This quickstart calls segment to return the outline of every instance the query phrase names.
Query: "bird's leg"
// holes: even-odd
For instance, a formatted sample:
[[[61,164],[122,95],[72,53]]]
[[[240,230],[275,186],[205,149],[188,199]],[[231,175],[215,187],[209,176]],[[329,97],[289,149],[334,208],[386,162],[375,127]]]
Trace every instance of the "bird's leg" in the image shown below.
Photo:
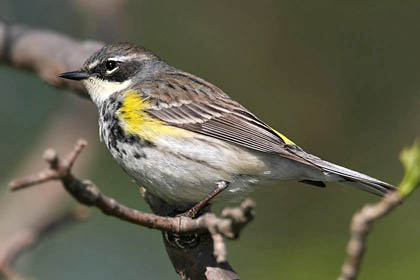
[[[216,188],[212,191],[202,200],[192,207],[192,208],[185,212],[177,215],[178,216],[183,216],[191,218],[194,218],[200,210],[201,210],[206,206],[207,206],[210,201],[229,186],[229,182],[221,180],[216,182]]]
[[[198,233],[188,234],[179,234],[171,232],[164,232],[164,237],[167,242],[172,246],[176,248],[192,248],[196,247],[199,242],[199,237]],[[176,215],[177,217],[181,216],[185,217],[194,218],[200,210],[207,206],[210,201],[221,192],[229,186],[229,182],[220,180],[222,181],[216,181],[216,185],[215,189],[210,192],[204,199],[199,202],[186,212]]]

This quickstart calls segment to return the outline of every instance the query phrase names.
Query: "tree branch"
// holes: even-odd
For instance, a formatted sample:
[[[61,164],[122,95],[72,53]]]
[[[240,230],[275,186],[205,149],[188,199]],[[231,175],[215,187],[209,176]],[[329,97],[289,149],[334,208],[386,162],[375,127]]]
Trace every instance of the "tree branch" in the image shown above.
[[[361,265],[366,248],[367,238],[373,227],[374,223],[391,212],[391,211],[397,207],[417,188],[420,183],[420,146],[416,143],[409,149],[405,149],[401,154],[401,160],[405,168],[405,176],[397,191],[388,194],[379,202],[375,204],[365,206],[353,216],[351,226],[351,237],[347,247],[347,257],[342,267],[342,272],[338,279],[339,280],[352,280],[356,278],[360,270]]]
[[[195,270],[190,272],[195,274],[194,278],[187,274],[185,279],[201,279],[204,275],[205,270],[210,275],[217,275],[212,272],[218,267],[217,274],[224,270],[234,278],[222,278],[225,279],[240,279],[226,262],[226,250],[224,242],[224,238],[233,239],[237,238],[243,227],[253,219],[253,212],[254,204],[251,200],[246,200],[237,208],[228,208],[223,211],[220,218],[211,213],[206,213],[196,219],[191,219],[183,216],[175,217],[167,217],[146,213],[126,207],[115,200],[102,194],[96,186],[91,181],[83,181],[77,178],[71,173],[71,169],[78,156],[86,145],[85,141],[79,140],[73,151],[69,153],[65,159],[60,159],[55,151],[51,149],[46,150],[44,154],[44,158],[50,166],[48,168],[28,177],[10,182],[10,188],[14,191],[32,186],[52,180],[60,180],[66,190],[77,200],[84,205],[98,207],[105,215],[110,215],[134,224],[175,234],[183,235],[188,234],[196,234],[197,240],[205,240],[206,248],[213,247],[212,256],[207,256],[205,266],[196,259]],[[148,202],[152,205],[156,211],[157,199],[145,193]],[[173,246],[173,243],[167,242],[170,246],[185,250],[187,248],[180,246]],[[183,272],[191,270],[190,268],[182,267]],[[200,255],[204,252],[198,245]],[[197,249],[197,245],[190,249]],[[207,278],[210,279],[223,279],[221,278]],[[209,235],[212,240],[207,240]],[[198,278],[200,272],[202,277]],[[212,268],[209,272],[207,268]],[[215,256],[216,261],[212,260]],[[196,264],[200,264],[199,268]]]
[[[12,193],[6,188],[0,188],[0,267],[1,273],[8,275],[5,279],[17,279],[10,274],[16,261],[35,246],[57,231],[44,231],[43,228],[52,228],[48,225],[53,225],[62,220],[71,221],[75,219],[66,219],[62,217],[73,217],[73,200],[61,186],[59,181],[44,184],[36,188],[17,193]],[[92,106],[88,104],[80,104],[80,100],[65,98],[56,105],[62,110],[54,110],[49,116],[49,121],[45,124],[29,150],[25,151],[25,156],[17,162],[13,171],[6,176],[11,179],[18,174],[30,174],[43,168],[43,162],[39,160],[39,156],[45,148],[45,144],[52,145],[62,152],[72,148],[75,138],[70,133],[76,130],[90,140],[97,139],[97,134],[93,115],[88,113]],[[91,165],[95,148],[93,147],[86,152],[73,170],[82,175]],[[60,230],[69,228],[73,223],[59,223],[67,227],[59,227]],[[34,258],[26,258],[26,266],[32,262]],[[80,117],[69,122],[76,115]]]
[[[79,69],[87,58],[94,52],[103,46],[103,43],[88,40],[82,41],[75,40],[67,36],[51,31],[30,28],[20,25],[10,24],[0,21],[0,63],[7,64],[15,68],[28,70],[38,75],[42,80],[55,87],[69,89],[81,96],[87,98],[86,91],[80,82],[77,82],[58,78],[58,74],[64,72]]]

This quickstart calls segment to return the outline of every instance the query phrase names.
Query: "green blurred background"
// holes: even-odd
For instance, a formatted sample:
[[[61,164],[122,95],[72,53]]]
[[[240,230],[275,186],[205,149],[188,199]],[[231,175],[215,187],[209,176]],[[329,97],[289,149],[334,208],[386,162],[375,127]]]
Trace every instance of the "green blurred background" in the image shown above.
[[[281,131],[305,149],[326,159],[395,184],[399,183],[403,173],[398,158],[399,151],[419,136],[420,110],[420,69],[419,65],[420,33],[420,1],[334,1],[330,0],[306,1],[287,0],[281,1],[131,1],[105,0],[101,1],[3,0],[0,4],[0,17],[33,26],[56,30],[81,39],[89,38],[106,41],[130,41],[146,46],[171,64],[201,77],[215,84],[271,125]],[[274,187],[262,188],[251,195],[257,202],[257,219],[244,230],[240,240],[228,243],[230,262],[244,279],[334,279],[338,276],[345,252],[351,215],[365,203],[377,201],[377,197],[332,183],[324,190],[297,183],[284,183]],[[17,268],[22,274],[41,279],[178,279],[165,253],[160,234],[107,217],[94,210],[88,220],[48,237],[18,260]],[[51,118],[64,110],[78,112],[83,107],[86,115],[74,114],[75,119],[84,119],[96,134],[96,108],[86,100],[47,86],[31,74],[0,66],[0,121],[2,133],[0,140],[0,177],[3,187],[22,163],[33,145],[41,145],[40,136]],[[420,272],[420,193],[416,193],[401,207],[377,225],[369,239],[369,247],[359,279],[418,279]],[[111,158],[97,136],[87,149],[95,149],[94,163],[85,174],[107,194],[130,206],[149,211],[130,180]],[[84,136],[82,131],[73,130],[69,142]]]

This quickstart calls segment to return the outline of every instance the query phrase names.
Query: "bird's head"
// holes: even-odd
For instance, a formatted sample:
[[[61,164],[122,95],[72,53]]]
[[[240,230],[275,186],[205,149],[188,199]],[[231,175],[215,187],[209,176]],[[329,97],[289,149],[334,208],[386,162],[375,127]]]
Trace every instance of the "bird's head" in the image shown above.
[[[98,106],[110,96],[116,92],[120,92],[124,90],[159,71],[159,67],[163,62],[155,55],[145,48],[128,43],[113,43],[106,45],[99,50],[86,60],[81,70],[63,73],[59,75],[60,77],[73,80],[79,80],[83,82],[89,93],[92,99]]]

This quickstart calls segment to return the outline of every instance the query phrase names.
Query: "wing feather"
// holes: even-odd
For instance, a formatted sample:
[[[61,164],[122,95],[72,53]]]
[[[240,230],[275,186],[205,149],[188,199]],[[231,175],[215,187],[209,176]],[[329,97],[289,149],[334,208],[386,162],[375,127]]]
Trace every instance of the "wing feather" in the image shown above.
[[[148,86],[148,83],[143,83],[139,91],[151,100],[154,105],[146,111],[154,117],[159,119],[171,125],[179,127],[193,132],[223,140],[255,150],[263,152],[282,154],[294,159],[299,158],[287,150],[285,140],[274,130],[251,113],[238,103],[230,98],[219,89],[203,80],[186,73],[181,73],[167,73],[166,76],[156,80]],[[162,90],[165,94],[161,94]]]
[[[203,80],[185,72],[164,73],[160,79],[154,79],[149,82],[143,82],[135,89],[142,95],[150,101],[150,107],[145,111],[150,115],[170,125],[200,134],[222,140],[257,151],[276,154],[318,169],[326,173],[331,173],[341,176],[345,181],[358,182],[367,190],[381,195],[394,188],[393,186],[357,172],[327,162],[305,152],[282,135],[263,122],[254,115],[215,86]],[[317,181],[304,180],[304,182],[320,186],[325,186]]]

